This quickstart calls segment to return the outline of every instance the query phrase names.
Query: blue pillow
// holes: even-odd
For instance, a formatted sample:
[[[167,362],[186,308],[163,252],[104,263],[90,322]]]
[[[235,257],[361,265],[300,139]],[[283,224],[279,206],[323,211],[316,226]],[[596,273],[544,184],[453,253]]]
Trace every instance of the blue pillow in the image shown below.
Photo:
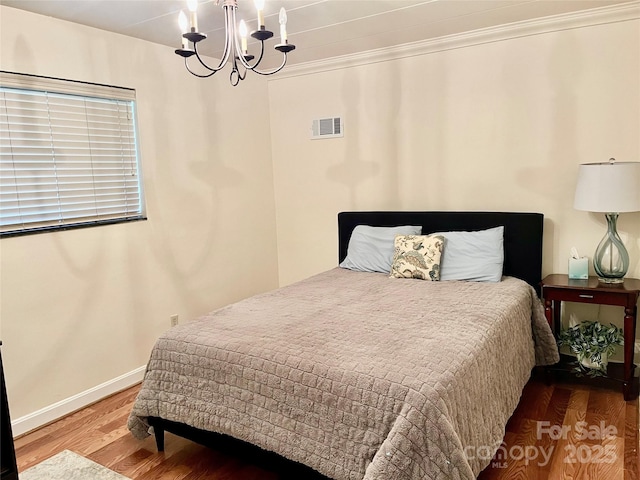
[[[340,267],[361,272],[371,272],[390,273],[394,252],[394,240],[397,235],[421,235],[422,226],[375,227],[364,225],[357,225],[353,231],[348,246],[346,258],[340,263]]]
[[[463,280],[485,282],[501,282],[504,259],[503,239],[504,231],[504,226],[478,231],[456,231],[435,233],[431,235],[441,235],[445,237],[445,244],[440,266],[440,280]]]

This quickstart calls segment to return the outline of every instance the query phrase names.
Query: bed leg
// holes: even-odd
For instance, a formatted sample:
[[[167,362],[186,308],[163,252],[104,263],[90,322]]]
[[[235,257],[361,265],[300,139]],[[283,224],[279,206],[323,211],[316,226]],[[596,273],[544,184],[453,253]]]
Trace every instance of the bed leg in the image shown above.
[[[150,420],[150,425],[153,427],[155,440],[158,452],[164,452],[164,435],[165,431],[162,425],[161,421]]]
[[[163,452],[164,450],[164,429],[158,426],[157,425],[154,429],[155,439],[158,452]]]

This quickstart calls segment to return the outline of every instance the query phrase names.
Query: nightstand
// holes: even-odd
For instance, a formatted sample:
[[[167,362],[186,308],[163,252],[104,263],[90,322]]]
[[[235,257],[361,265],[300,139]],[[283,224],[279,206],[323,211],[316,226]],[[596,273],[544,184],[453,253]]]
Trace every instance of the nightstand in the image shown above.
[[[633,361],[637,315],[637,303],[640,296],[640,279],[626,278],[623,284],[609,285],[600,283],[596,277],[590,277],[586,280],[570,280],[566,274],[553,274],[544,278],[541,283],[546,317],[556,337],[561,327],[561,302],[565,301],[583,303],[620,306],[624,307],[624,322],[623,326],[624,342],[624,360],[621,375],[615,372],[608,372],[608,377],[622,383],[623,391],[625,400],[631,400],[638,396],[638,380],[634,375],[635,366]]]

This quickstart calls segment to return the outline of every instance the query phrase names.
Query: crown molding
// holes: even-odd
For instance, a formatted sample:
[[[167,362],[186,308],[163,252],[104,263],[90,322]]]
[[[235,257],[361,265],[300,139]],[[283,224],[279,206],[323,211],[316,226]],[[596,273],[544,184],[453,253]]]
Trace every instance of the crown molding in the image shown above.
[[[640,19],[640,2],[636,0],[628,3],[557,15],[492,27],[411,43],[315,61],[291,65],[275,77],[270,77],[269,81],[341,69],[423,55],[450,50],[530,36],[599,25],[623,22]]]

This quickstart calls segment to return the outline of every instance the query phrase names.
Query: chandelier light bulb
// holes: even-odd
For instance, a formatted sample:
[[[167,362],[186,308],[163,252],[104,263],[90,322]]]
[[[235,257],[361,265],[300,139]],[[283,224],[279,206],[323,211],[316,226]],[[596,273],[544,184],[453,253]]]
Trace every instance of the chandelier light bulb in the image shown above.
[[[178,22],[181,33],[186,33],[188,29],[188,21],[184,11],[181,10],[179,14]],[[188,40],[184,37],[182,37],[182,49],[184,50],[188,49]]]
[[[188,29],[188,21],[185,13],[181,10],[179,14],[178,23],[181,33],[186,33]]]
[[[263,12],[264,8],[265,0],[254,0],[254,4],[256,8],[257,12],[258,20],[258,29],[263,29],[265,25],[264,17],[264,13]]]
[[[287,16],[286,11],[284,7],[281,7],[279,14],[280,31],[281,41],[283,43],[287,43],[287,34],[286,30]]]
[[[246,55],[247,51],[247,28],[246,24],[244,20],[239,21],[239,33],[241,40],[241,49],[243,54]]]
[[[190,14],[190,26],[192,32],[198,32],[197,14],[197,10],[198,0],[187,0],[187,6],[189,10]]]

